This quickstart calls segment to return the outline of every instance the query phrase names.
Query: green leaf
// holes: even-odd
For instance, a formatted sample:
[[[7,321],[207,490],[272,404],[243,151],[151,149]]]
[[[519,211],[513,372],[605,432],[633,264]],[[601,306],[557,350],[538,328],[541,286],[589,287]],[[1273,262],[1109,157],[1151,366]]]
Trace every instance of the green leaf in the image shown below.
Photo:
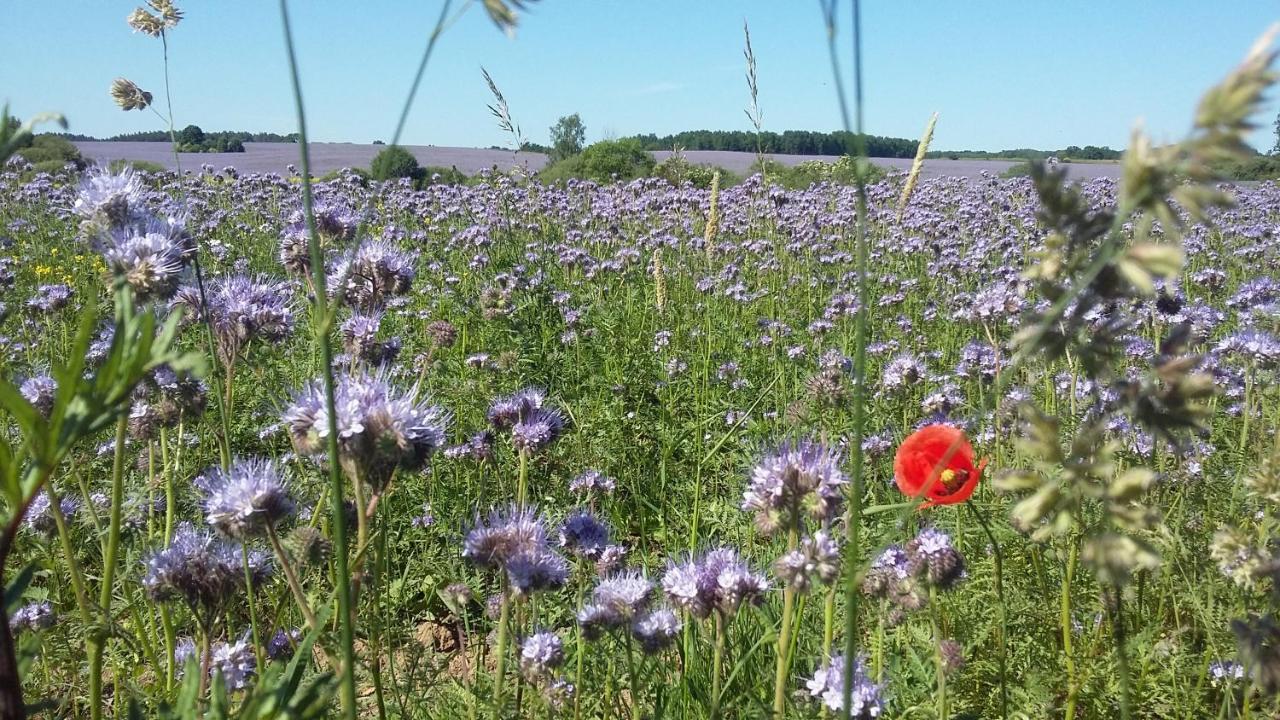
[[[23,596],[35,573],[37,566],[33,563],[28,563],[4,589],[4,610],[9,616],[20,606]]]

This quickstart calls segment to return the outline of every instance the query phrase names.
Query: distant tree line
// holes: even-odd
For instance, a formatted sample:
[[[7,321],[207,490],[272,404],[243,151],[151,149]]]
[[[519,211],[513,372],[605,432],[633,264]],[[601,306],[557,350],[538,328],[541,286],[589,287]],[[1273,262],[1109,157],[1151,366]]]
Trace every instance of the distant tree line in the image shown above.
[[[73,141],[149,142],[171,142],[170,132],[166,130],[155,130],[118,134],[104,139],[88,135],[73,133],[59,133],[60,137]],[[227,131],[202,133],[203,137],[216,139],[237,140],[242,143],[247,142],[282,143],[297,143],[298,133],[281,134],[265,132]],[[194,127],[199,130],[198,126],[191,125],[182,132]]]
[[[757,136],[754,131],[696,130],[661,136],[646,134],[634,136],[646,150],[667,150],[678,147],[688,150],[705,150],[751,152],[762,151],[769,154],[822,155],[836,156],[858,154],[857,134],[843,131],[826,132],[790,130],[781,133],[766,131]],[[885,158],[909,158],[915,155],[918,140],[867,135],[865,139],[867,156]]]
[[[1083,147],[1073,145],[1059,150],[1042,150],[1025,148],[995,151],[974,151],[970,150],[958,151],[931,151],[926,154],[926,158],[943,159],[1009,159],[1044,160],[1050,157],[1056,157],[1061,160],[1117,160],[1121,157],[1122,151],[1103,146],[1088,145]]]

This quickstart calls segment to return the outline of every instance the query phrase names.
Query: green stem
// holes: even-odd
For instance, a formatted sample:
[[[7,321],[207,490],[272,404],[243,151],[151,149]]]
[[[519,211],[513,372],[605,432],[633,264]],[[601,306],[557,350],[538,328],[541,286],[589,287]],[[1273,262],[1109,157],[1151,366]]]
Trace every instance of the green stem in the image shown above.
[[[112,622],[110,603],[113,593],[114,576],[118,559],[123,505],[124,450],[127,437],[128,415],[123,413],[117,422],[112,475],[112,501],[99,601],[104,625],[109,627]],[[103,701],[101,683],[102,679],[103,657],[107,636],[92,638],[89,643],[91,692],[90,703],[90,715],[92,720],[101,720]]]
[[[796,592],[788,586],[783,593],[783,607],[778,638],[773,703],[773,715],[776,720],[780,720],[785,713],[787,680],[789,672],[789,652],[791,644],[791,621],[796,599]],[[794,550],[798,543],[797,522],[792,522],[788,533],[787,552]]]
[[[1131,680],[1127,650],[1125,646],[1126,638],[1126,630],[1124,622],[1123,597],[1123,588],[1118,585],[1114,588],[1115,600],[1113,616],[1113,632],[1121,691],[1120,720],[1128,720],[1131,716]]]
[[[632,708],[632,716],[634,720],[641,720],[643,714],[641,710],[640,687],[634,661],[634,651],[631,633],[624,629],[623,634],[625,638],[627,668],[628,674]]]
[[[493,687],[493,720],[502,720],[504,707],[503,698],[505,679],[506,651],[509,638],[509,623],[511,611],[511,600],[509,594],[504,590],[500,607],[500,614],[498,622],[494,676]]]
[[[519,465],[517,495],[518,507],[523,510],[527,505],[527,486],[528,464],[528,452],[525,450],[519,450]]]
[[[1007,611],[1003,588],[1003,555],[1001,547],[990,527],[985,512],[979,510],[973,501],[965,503],[985,533],[992,547],[994,576],[994,586],[997,599],[997,615],[999,624],[998,653],[997,659],[1000,685],[1000,698],[1001,718],[1008,718],[1007,667],[1007,640],[1008,634]]]
[[[712,683],[710,713],[710,720],[718,720],[720,716],[720,709],[722,689],[722,682],[723,660],[725,645],[725,636],[724,619],[722,613],[716,611],[714,615],[715,621],[715,634],[712,673]]]
[[[262,651],[263,646],[257,617],[256,604],[254,597],[254,589],[252,572],[250,566],[247,545],[241,544],[242,567],[244,575],[246,594],[246,601],[254,646],[254,653],[259,667],[265,667],[265,661]]]
[[[290,558],[283,547],[274,526],[267,524],[267,537],[285,575],[287,584],[310,630],[317,633],[321,632],[322,628],[307,598],[299,578]]]
[[[1067,696],[1064,717],[1070,719],[1075,717],[1078,688],[1072,643],[1071,608],[1071,587],[1078,560],[1078,542],[1072,537],[1068,539],[1070,545],[1067,568],[1062,585],[1060,597],[1060,626],[1065,662],[1065,669],[1067,685]]]
[[[942,650],[942,644],[944,640],[940,616],[941,612],[938,604],[936,587],[931,585],[929,591],[930,616],[934,643],[936,674],[938,719],[943,720],[948,720],[948,701],[945,663]]]
[[[823,615],[824,622],[823,627],[823,641],[821,663],[824,668],[829,666],[834,636],[835,587],[831,587],[827,592],[824,600]],[[828,714],[827,707],[823,704],[820,711],[821,716],[825,718]]]
[[[329,334],[333,320],[328,311],[324,262],[315,228],[308,145],[304,107],[297,61],[290,24],[287,0],[280,0],[279,5],[282,21],[298,122],[304,215],[308,231],[308,243],[314,291],[313,321],[315,328],[315,339],[320,351],[326,408],[329,425],[326,446],[330,480],[330,502],[335,547],[334,558],[334,572],[340,628],[340,648],[343,664],[338,674],[344,717],[348,720],[356,720],[357,715],[355,682],[354,621],[352,610],[351,583],[347,561],[347,532],[345,518],[343,478],[340,470],[337,440],[338,435],[331,348]]]

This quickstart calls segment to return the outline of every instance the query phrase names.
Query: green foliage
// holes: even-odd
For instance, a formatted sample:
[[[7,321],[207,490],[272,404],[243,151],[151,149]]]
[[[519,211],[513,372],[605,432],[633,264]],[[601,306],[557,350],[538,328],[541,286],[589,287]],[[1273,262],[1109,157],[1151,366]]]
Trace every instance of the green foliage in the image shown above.
[[[653,167],[652,175],[663,179],[676,186],[688,182],[700,189],[710,189],[715,172],[719,172],[721,177],[720,182],[721,187],[727,187],[736,184],[741,181],[736,175],[725,169],[707,165],[697,165],[690,163],[682,153],[674,153]]]
[[[418,179],[421,175],[422,171],[416,158],[407,150],[399,146],[389,146],[379,152],[372,161],[370,168],[371,176],[376,180],[384,180],[404,178]]]
[[[347,177],[353,177],[358,178],[360,187],[368,187],[368,181],[372,179],[370,171],[363,168],[341,168],[329,172],[319,178],[318,182],[328,182],[341,180]]]
[[[1225,179],[1243,181],[1259,181],[1280,179],[1280,155],[1262,155],[1243,159],[1227,159],[1212,163],[1213,170]]]
[[[176,134],[176,140],[180,145],[189,146],[200,146],[205,142],[206,138],[204,133],[201,128],[193,124],[186,127]]]
[[[155,162],[139,160],[114,160],[109,163],[108,168],[111,173],[118,173],[126,168],[130,168],[135,171],[153,174],[157,174],[167,172],[165,167]]]
[[[760,151],[769,154],[825,155],[835,156],[857,154],[857,135],[845,131],[823,132],[806,131],[764,132],[745,131],[699,130],[682,132],[665,136],[647,134],[634,136],[646,150],[658,150],[681,147],[687,150],[707,150],[757,152],[759,142]],[[868,157],[914,158],[917,140],[866,135]]]
[[[655,161],[639,142],[633,139],[603,140],[588,146],[581,154],[581,171],[586,178],[602,182],[606,182],[615,177],[620,180],[629,180],[648,175],[655,165]]]
[[[866,161],[856,161],[852,156],[843,156],[834,162],[806,161],[790,166],[785,165],[775,160],[766,158],[763,162],[757,161],[752,167],[752,173],[763,172],[767,182],[791,189],[804,189],[818,183],[826,182],[841,185],[854,185],[857,181],[857,167],[861,164],[864,181],[868,183],[879,182],[885,175],[885,171],[873,163]]]
[[[563,116],[550,128],[550,136],[551,148],[550,157],[551,161],[559,161],[582,152],[585,142],[585,126],[577,112],[571,115]]]
[[[468,176],[462,172],[455,166],[448,167],[436,166],[426,166],[421,169],[420,182],[423,187],[435,184],[458,185],[467,184]]]
[[[64,138],[51,134],[40,134],[31,138],[28,145],[17,151],[18,155],[33,165],[55,163],[60,167],[69,163],[83,168],[84,162],[77,148],[70,142]]]
[[[1026,162],[1019,162],[1012,165],[1000,174],[1001,178],[1009,179],[1023,177],[1030,177],[1032,170],[1032,163],[1028,161]]]

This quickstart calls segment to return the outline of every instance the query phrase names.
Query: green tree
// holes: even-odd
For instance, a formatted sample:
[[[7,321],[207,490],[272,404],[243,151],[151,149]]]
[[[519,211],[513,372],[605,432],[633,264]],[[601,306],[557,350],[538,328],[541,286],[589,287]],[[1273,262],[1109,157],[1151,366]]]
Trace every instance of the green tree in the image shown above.
[[[582,152],[585,141],[585,127],[578,113],[561,117],[550,129],[550,138],[552,147],[551,154],[552,161],[561,160]]]
[[[411,153],[399,146],[394,145],[387,147],[379,152],[372,161],[370,169],[372,176],[375,180],[385,180],[403,178],[416,178],[420,176],[421,169],[417,160]]]
[[[584,177],[601,182],[608,182],[615,177],[620,180],[629,180],[649,175],[655,164],[653,157],[646,151],[638,140],[631,138],[602,141],[587,147],[581,154],[581,170]]]
[[[177,138],[179,145],[200,146],[205,142],[205,134],[200,127],[193,125],[188,125],[179,132]]]

